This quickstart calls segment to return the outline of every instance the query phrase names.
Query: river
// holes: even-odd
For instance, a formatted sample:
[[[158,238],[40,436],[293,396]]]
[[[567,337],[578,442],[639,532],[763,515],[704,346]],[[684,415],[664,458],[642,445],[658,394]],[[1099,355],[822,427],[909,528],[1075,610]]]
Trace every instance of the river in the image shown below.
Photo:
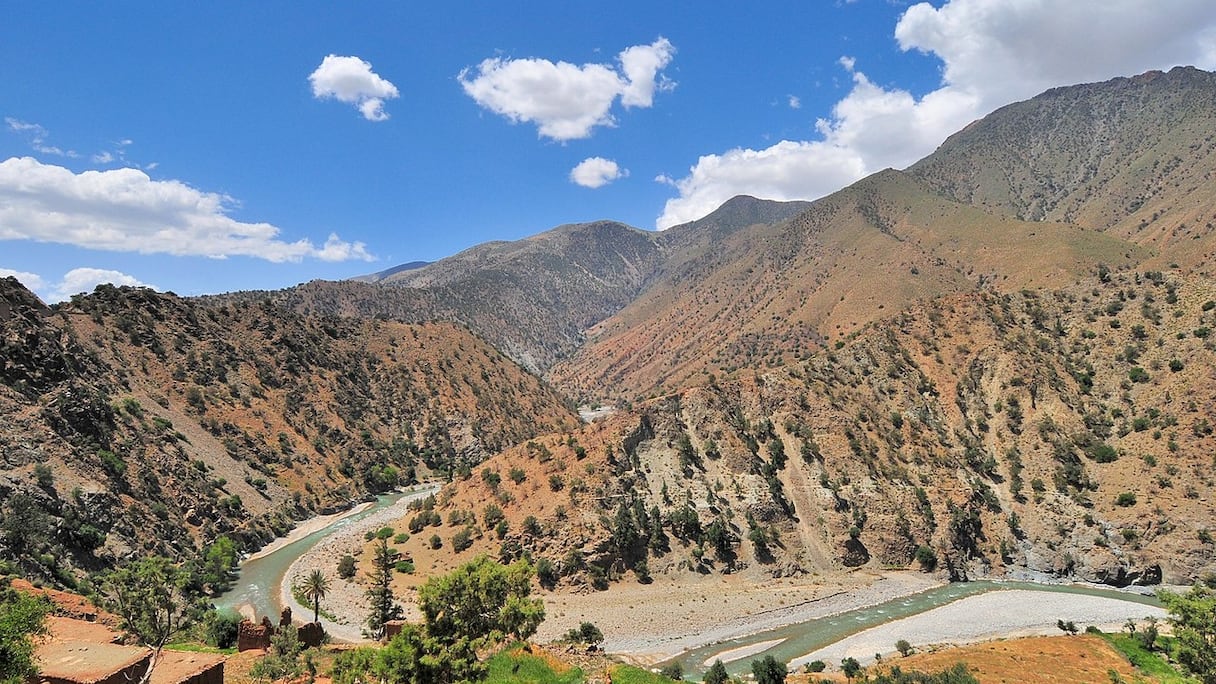
[[[968,597],[1003,590],[1025,590],[1037,592],[1059,593],[1116,599],[1159,609],[1162,604],[1153,596],[1080,585],[1061,585],[1007,581],[976,581],[964,583],[952,583],[869,607],[857,609],[826,617],[798,623],[700,647],[683,653],[666,663],[678,662],[686,673],[702,674],[715,656],[722,657],[730,674],[740,674],[750,671],[750,661],[769,655],[782,662],[793,661],[806,654],[838,642],[850,636],[871,628],[947,605]],[[1129,617],[1139,615],[1129,610]]]
[[[782,662],[788,662],[870,628],[945,606],[965,598],[1000,590],[1025,590],[1102,597],[1160,608],[1160,602],[1153,596],[1080,585],[1058,585],[1027,582],[977,581],[949,584],[868,607],[789,625],[699,647],[665,662],[678,662],[686,673],[702,674],[713,657],[722,657],[732,675],[746,672],[752,659],[770,655]],[[282,584],[291,565],[324,539],[397,503],[406,497],[424,496],[438,490],[434,485],[383,495],[367,506],[353,513],[344,515],[306,535],[251,557],[241,564],[239,576],[232,589],[215,600],[216,606],[273,618],[281,611]]]
[[[310,550],[324,538],[393,505],[405,497],[434,492],[437,488],[432,485],[427,485],[382,495],[369,505],[352,514],[340,516],[333,522],[307,535],[280,546],[269,552],[255,554],[240,564],[238,578],[228,592],[216,598],[214,602],[217,608],[228,609],[247,614],[251,608],[256,620],[269,615],[275,622],[282,608],[280,588],[284,581],[287,570],[295,560]]]

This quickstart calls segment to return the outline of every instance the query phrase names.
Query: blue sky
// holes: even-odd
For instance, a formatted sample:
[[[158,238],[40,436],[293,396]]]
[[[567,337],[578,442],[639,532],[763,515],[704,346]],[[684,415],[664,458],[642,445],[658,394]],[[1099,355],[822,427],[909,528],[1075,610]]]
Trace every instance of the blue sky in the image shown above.
[[[15,275],[53,301],[105,281],[148,284],[182,294],[283,287],[315,278],[340,279],[415,260],[434,260],[487,240],[522,238],[560,224],[609,218],[652,230],[703,216],[735,193],[780,199],[814,199],[886,166],[903,167],[932,150],[951,132],[1001,105],[1056,86],[1187,64],[1216,69],[1216,6],[1208,0],[954,0],[915,4],[883,0],[768,2],[764,3],[649,2],[407,3],[234,2],[8,3],[0,29],[0,271]]]

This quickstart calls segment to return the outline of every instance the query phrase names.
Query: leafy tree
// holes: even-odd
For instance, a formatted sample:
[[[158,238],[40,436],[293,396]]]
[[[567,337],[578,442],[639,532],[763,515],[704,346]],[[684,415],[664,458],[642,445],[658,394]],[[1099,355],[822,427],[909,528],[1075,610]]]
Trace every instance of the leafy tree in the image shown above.
[[[122,629],[153,650],[152,663],[156,663],[163,648],[172,638],[192,625],[203,613],[203,604],[188,589],[192,579],[190,574],[167,558],[151,555],[110,573],[103,581],[103,589],[107,597],[105,606],[120,617]],[[154,668],[150,667],[144,677],[144,681],[150,679]]]
[[[556,565],[548,558],[542,557],[537,561],[536,570],[538,581],[543,588],[548,589],[553,589],[560,578]]]
[[[915,553],[915,559],[924,571],[931,571],[935,569],[938,561],[936,554],[930,546],[926,545],[919,545]]]
[[[707,684],[726,684],[729,680],[729,676],[721,659],[716,659],[706,673],[703,680]]]
[[[17,559],[35,547],[45,538],[49,528],[47,516],[32,497],[21,493],[16,493],[9,497],[7,503],[0,511],[0,538]]]
[[[472,546],[473,542],[472,537],[472,530],[467,527],[453,535],[451,542],[453,550],[458,553],[467,549]]]
[[[203,585],[203,590],[210,595],[218,595],[229,589],[233,576],[232,572],[238,564],[238,552],[236,544],[232,539],[226,536],[220,536],[213,542],[207,546],[203,554],[199,579]]]
[[[37,673],[37,666],[33,657],[34,649],[33,638],[46,633],[45,619],[50,610],[50,603],[43,597],[38,597],[11,589],[6,582],[0,589],[0,684],[22,684],[28,680],[32,680]]]
[[[380,670],[385,681],[397,684],[442,684],[458,682],[473,682],[484,679],[487,669],[478,659],[476,651],[468,641],[446,644],[415,625],[406,625],[400,634],[394,637],[382,651]]]
[[[1159,636],[1158,621],[1156,617],[1151,616],[1146,619],[1146,625],[1144,629],[1136,633],[1133,637],[1147,650],[1152,651],[1156,645],[1156,641]]]
[[[428,634],[445,643],[456,643],[464,640],[478,647],[499,641],[507,636],[522,640],[533,634],[545,616],[542,600],[529,598],[533,568],[527,561],[518,561],[506,567],[483,555],[444,576],[430,579],[418,591],[418,604],[425,618]]]
[[[273,681],[281,679],[298,677],[302,675],[306,666],[311,667],[310,659],[301,663],[301,656],[305,647],[298,637],[298,631],[295,625],[288,625],[277,628],[271,639],[271,653],[257,661],[250,670],[250,676],[259,680]]]
[[[1216,684],[1216,590],[1204,585],[1196,585],[1184,594],[1162,591],[1159,595],[1170,615],[1169,620],[1173,627],[1177,657],[1182,664],[1205,684]]]
[[[363,647],[344,651],[337,656],[332,667],[331,676],[335,684],[369,684],[387,681],[383,674],[384,667],[382,656],[383,649]]]
[[[345,554],[339,561],[337,571],[339,578],[344,579],[349,579],[354,577],[356,573],[356,562],[353,556],[349,554]]]
[[[896,650],[903,656],[906,657],[913,652],[913,648],[909,642],[904,639],[896,640],[895,646]]]
[[[208,611],[205,616],[203,622],[204,640],[209,644],[221,648],[230,648],[236,643],[239,632],[239,624],[242,619],[240,615],[230,610],[213,610]]]
[[[674,681],[683,681],[683,670],[681,665],[677,662],[671,663],[661,668],[660,675]]]
[[[597,645],[604,640],[604,636],[599,628],[591,622],[582,622],[578,628],[573,628],[566,632],[565,638],[567,641],[587,644],[590,645]]]
[[[772,655],[768,655],[761,659],[753,660],[751,664],[751,668],[756,680],[757,684],[783,684],[788,674],[788,669],[785,663],[777,660]]]
[[[487,669],[477,658],[478,649],[498,642],[508,634],[522,639],[534,633],[543,617],[542,601],[527,598],[533,569],[525,561],[503,566],[482,556],[445,576],[432,578],[419,590],[419,605],[425,617],[425,626],[407,625],[382,649],[363,648],[343,653],[336,659],[332,672],[335,684],[440,684],[477,681],[485,677]]]
[[[1057,627],[1061,630],[1069,634],[1074,635],[1079,631],[1074,621],[1065,621],[1061,619],[1057,619]]]
[[[313,570],[306,578],[302,587],[304,595],[313,602],[314,612],[314,622],[319,622],[319,601],[326,596],[329,588],[327,579],[323,573],[319,570]]]
[[[851,680],[861,673],[861,668],[860,664],[854,657],[845,657],[841,663],[841,669],[847,678]]]
[[[366,593],[370,604],[370,610],[367,622],[367,635],[374,639],[380,639],[384,637],[386,623],[400,618],[403,610],[396,602],[391,587],[392,574],[395,566],[396,552],[389,547],[386,539],[379,539],[373,551],[372,569],[368,574],[370,585]]]

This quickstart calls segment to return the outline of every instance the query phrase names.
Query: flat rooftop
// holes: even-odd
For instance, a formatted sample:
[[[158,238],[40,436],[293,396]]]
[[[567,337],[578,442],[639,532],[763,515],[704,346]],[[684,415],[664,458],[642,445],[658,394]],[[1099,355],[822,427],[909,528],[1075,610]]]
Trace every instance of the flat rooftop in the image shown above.
[[[81,641],[50,641],[39,646],[36,653],[41,677],[68,680],[82,684],[89,684],[102,681],[150,657],[151,652],[148,648],[125,646],[108,643],[92,643]]]
[[[214,667],[226,660],[226,656],[219,654],[185,652],[162,650],[160,658],[154,668],[149,684],[176,684],[191,678]]]

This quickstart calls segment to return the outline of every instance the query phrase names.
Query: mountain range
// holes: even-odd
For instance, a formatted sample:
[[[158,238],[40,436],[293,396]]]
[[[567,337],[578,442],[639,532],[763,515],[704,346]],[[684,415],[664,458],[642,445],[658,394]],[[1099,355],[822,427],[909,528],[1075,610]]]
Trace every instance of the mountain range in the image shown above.
[[[0,478],[8,519],[40,520],[36,542],[0,539],[26,572],[61,582],[144,549],[183,557],[226,533],[250,549],[307,513],[407,480],[435,474],[452,480],[403,546],[422,570],[445,568],[478,551],[545,561],[545,582],[592,586],[659,573],[801,574],[865,565],[939,567],[955,577],[1029,571],[1116,583],[1186,581],[1216,569],[1212,473],[1216,283],[1211,278],[1216,197],[1216,76],[1190,67],[1054,90],[976,120],[908,170],[884,170],[816,202],[775,202],[739,196],[703,219],[656,233],[609,221],[562,226],[519,241],[487,243],[430,264],[408,264],[359,279],[194,299],[112,286],[48,309],[11,278],[0,287],[6,472]],[[612,406],[615,413],[587,424],[573,412],[576,404]],[[135,530],[157,529],[150,547]]]

